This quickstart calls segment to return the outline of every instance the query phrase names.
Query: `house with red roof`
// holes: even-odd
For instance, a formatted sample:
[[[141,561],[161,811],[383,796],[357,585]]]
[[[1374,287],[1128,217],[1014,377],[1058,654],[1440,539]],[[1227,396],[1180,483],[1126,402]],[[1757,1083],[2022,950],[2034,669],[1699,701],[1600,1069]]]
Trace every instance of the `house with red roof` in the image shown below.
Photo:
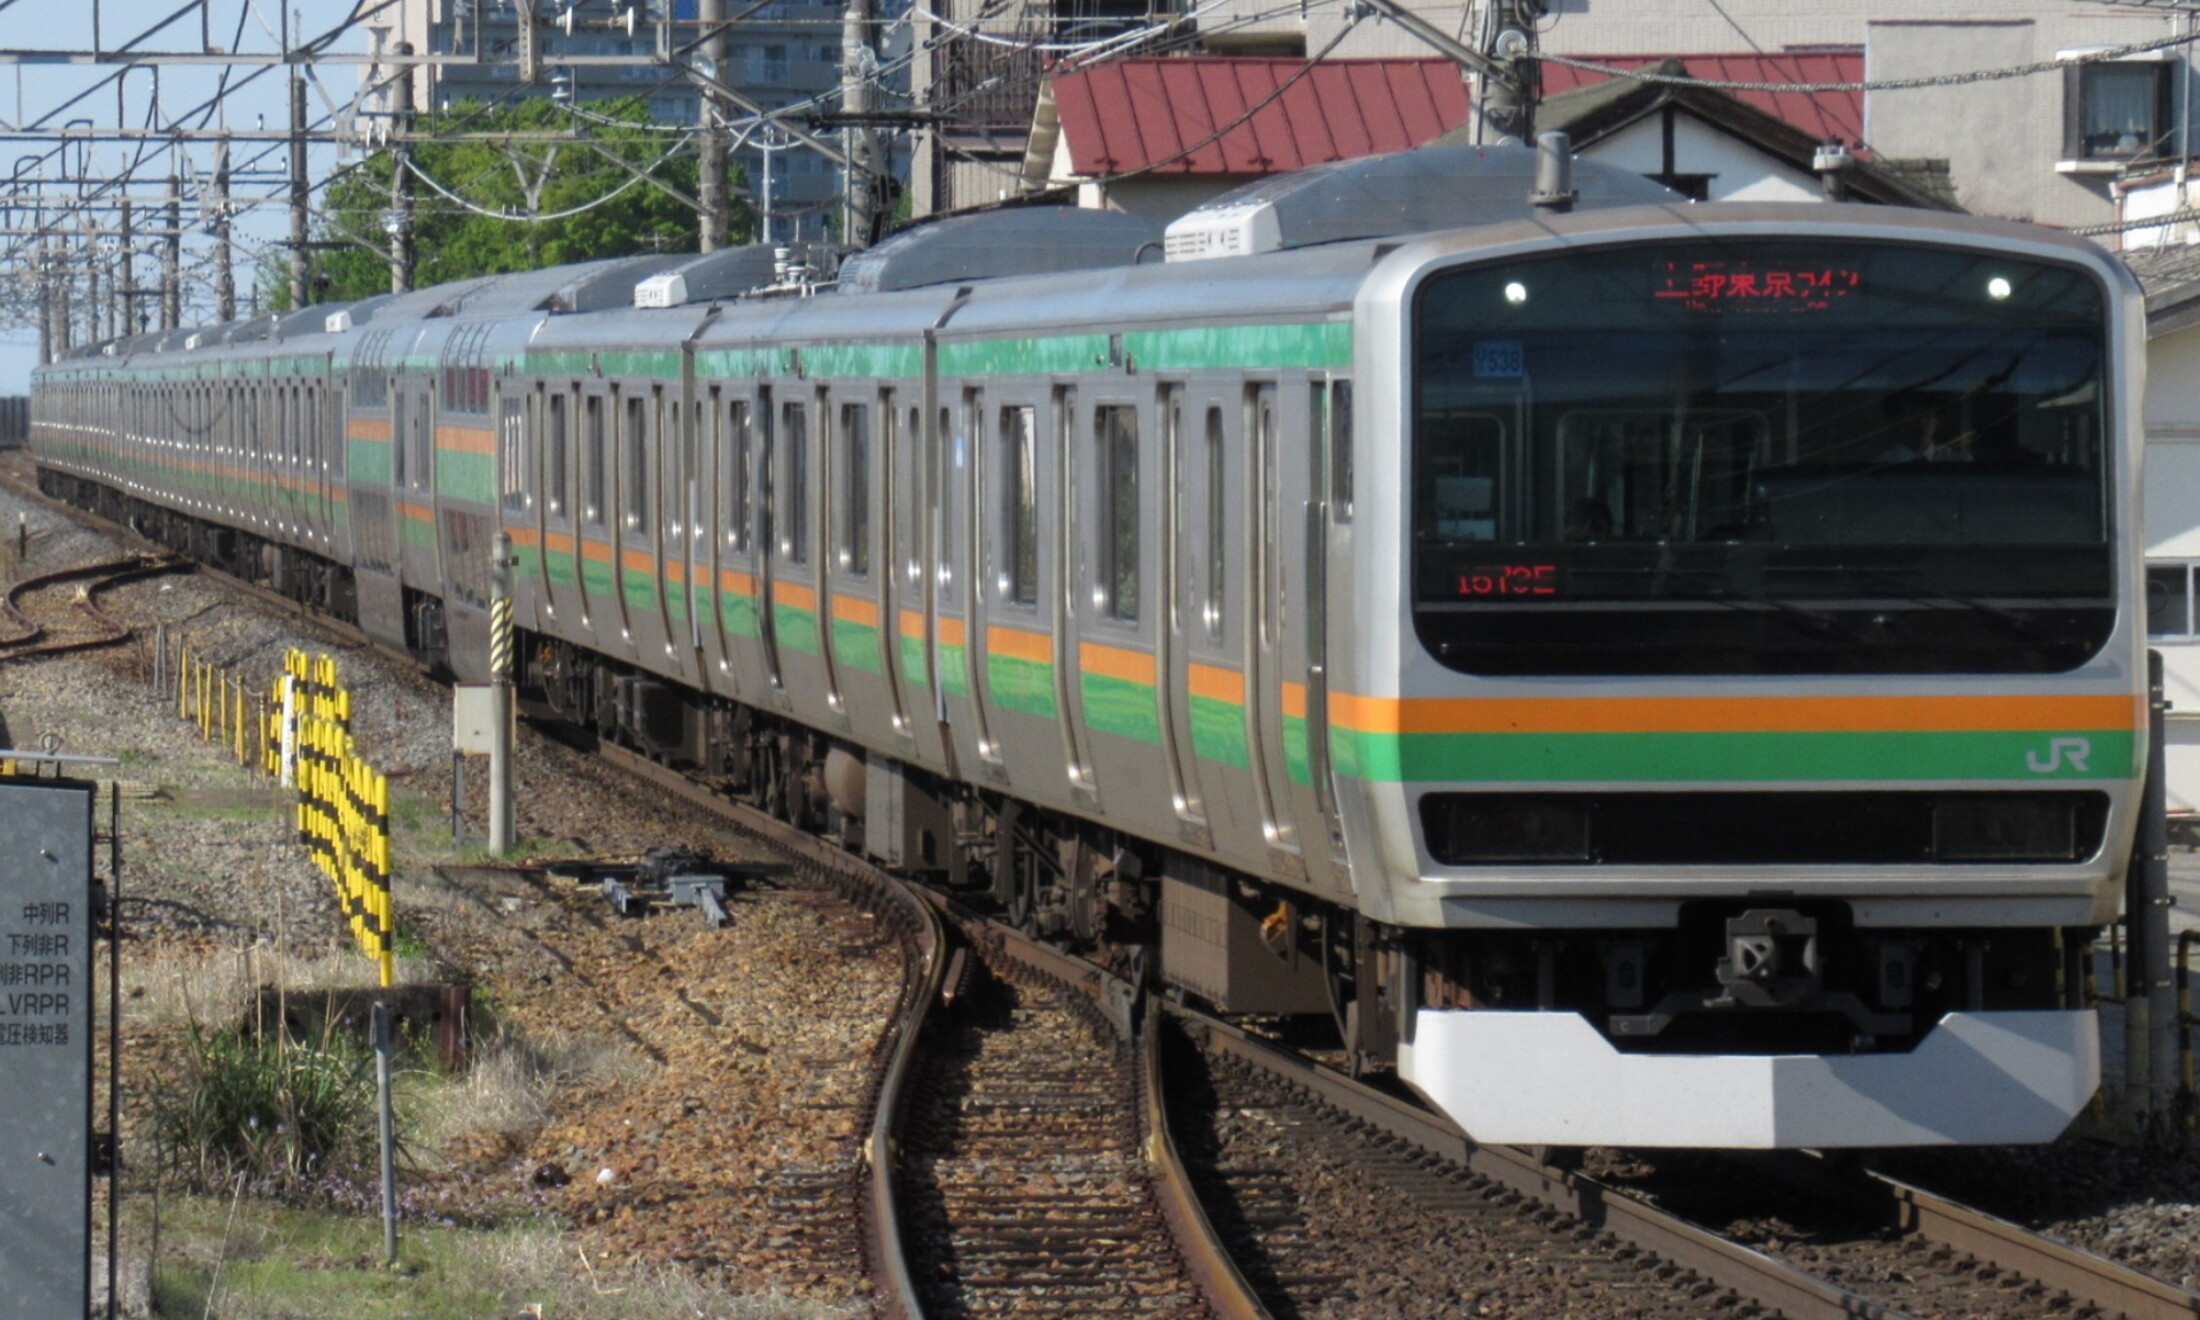
[[[1112,208],[1167,221],[1249,179],[1332,161],[1403,150],[1435,140],[1467,123],[1470,106],[1459,66],[1445,58],[1412,58],[1321,61],[1217,57],[1125,58],[1059,72],[1047,79],[1040,96],[1020,181],[1025,193],[1074,187],[1081,206]]]

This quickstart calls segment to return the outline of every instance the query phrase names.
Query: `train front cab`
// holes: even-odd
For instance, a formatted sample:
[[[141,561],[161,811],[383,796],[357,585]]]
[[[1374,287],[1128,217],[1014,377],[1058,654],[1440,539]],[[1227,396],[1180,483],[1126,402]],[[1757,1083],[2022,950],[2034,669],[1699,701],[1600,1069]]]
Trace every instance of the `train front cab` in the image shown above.
[[[1362,446],[1357,558],[1340,599],[1398,601],[1398,626],[1342,633],[1330,724],[1362,907],[1397,935],[1407,973],[1392,978],[1400,1074],[1480,1140],[1563,1145],[1834,1147],[2043,1142],[2059,1134],[2097,1087],[2098,1031],[2077,984],[2077,950],[2114,912],[2144,761],[2143,652],[2133,609],[2140,326],[2125,276],[2072,245],[2003,226],[1988,235],[1865,218],[1797,233],[1777,212],[1700,208],[1686,234],[1614,213],[1572,222],[1575,239],[1472,250],[1460,239],[1409,248],[1361,299],[1362,342],[1396,349],[1395,389],[1367,390],[1361,433],[1403,436],[1397,447]],[[1384,526],[1373,490],[1405,493]],[[1397,556],[1368,556],[1378,528]]]

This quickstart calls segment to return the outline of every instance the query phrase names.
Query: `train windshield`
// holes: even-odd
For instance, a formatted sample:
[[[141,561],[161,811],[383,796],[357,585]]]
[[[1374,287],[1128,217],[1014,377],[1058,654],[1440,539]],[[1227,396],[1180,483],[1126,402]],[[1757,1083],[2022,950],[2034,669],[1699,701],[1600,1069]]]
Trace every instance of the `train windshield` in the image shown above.
[[[2051,672],[2076,667],[2105,644],[2114,618],[2104,294],[2085,271],[1980,252],[1849,241],[1692,240],[1458,269],[1429,277],[1414,304],[1410,504],[1416,624],[1425,646],[1452,667],[1480,674]]]

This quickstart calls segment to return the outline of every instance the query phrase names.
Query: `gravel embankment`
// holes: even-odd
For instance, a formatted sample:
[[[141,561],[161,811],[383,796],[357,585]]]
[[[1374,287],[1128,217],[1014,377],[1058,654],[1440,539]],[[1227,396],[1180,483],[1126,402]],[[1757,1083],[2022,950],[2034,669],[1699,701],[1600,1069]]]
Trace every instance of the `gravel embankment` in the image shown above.
[[[446,829],[450,771],[448,695],[408,668],[198,577],[172,577],[114,591],[107,612],[151,632],[156,624],[265,693],[290,646],[337,654],[360,750],[392,777],[402,977],[471,984],[479,1065],[471,1079],[422,1089],[406,1212],[474,1223],[546,1215],[573,1226],[572,1243],[592,1271],[675,1262],[743,1297],[770,1292],[866,1309],[847,1211],[862,1133],[857,1122],[873,1049],[899,986],[898,953],[858,914],[819,896],[760,884],[735,895],[729,927],[711,931],[690,911],[622,921],[599,897],[529,875],[474,869],[439,877],[431,868],[458,860]],[[0,668],[0,712],[13,745],[29,749],[55,734],[65,752],[117,758],[129,936],[125,959],[125,1149],[142,1151],[151,1089],[175,1073],[188,1023],[242,1012],[255,984],[369,984],[372,965],[352,952],[329,887],[292,835],[286,794],[237,765],[149,687],[150,640],[133,647]],[[531,732],[516,754],[520,838],[555,855],[623,856],[660,844],[704,849],[727,861],[757,856],[723,825]],[[115,554],[114,542],[1,489],[0,527],[30,517],[30,575]],[[472,844],[480,844],[482,774],[471,775]]]

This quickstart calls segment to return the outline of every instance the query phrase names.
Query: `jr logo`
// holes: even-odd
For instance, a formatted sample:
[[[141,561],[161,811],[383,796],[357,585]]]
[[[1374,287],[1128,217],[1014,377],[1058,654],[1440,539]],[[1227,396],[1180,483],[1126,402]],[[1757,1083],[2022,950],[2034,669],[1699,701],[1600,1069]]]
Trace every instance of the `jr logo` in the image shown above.
[[[2027,767],[2034,773],[2043,775],[2055,773],[2066,765],[2073,772],[2086,773],[2091,750],[2090,738],[2064,736],[2051,738],[2043,758],[2038,751],[2028,752],[2026,758]]]

